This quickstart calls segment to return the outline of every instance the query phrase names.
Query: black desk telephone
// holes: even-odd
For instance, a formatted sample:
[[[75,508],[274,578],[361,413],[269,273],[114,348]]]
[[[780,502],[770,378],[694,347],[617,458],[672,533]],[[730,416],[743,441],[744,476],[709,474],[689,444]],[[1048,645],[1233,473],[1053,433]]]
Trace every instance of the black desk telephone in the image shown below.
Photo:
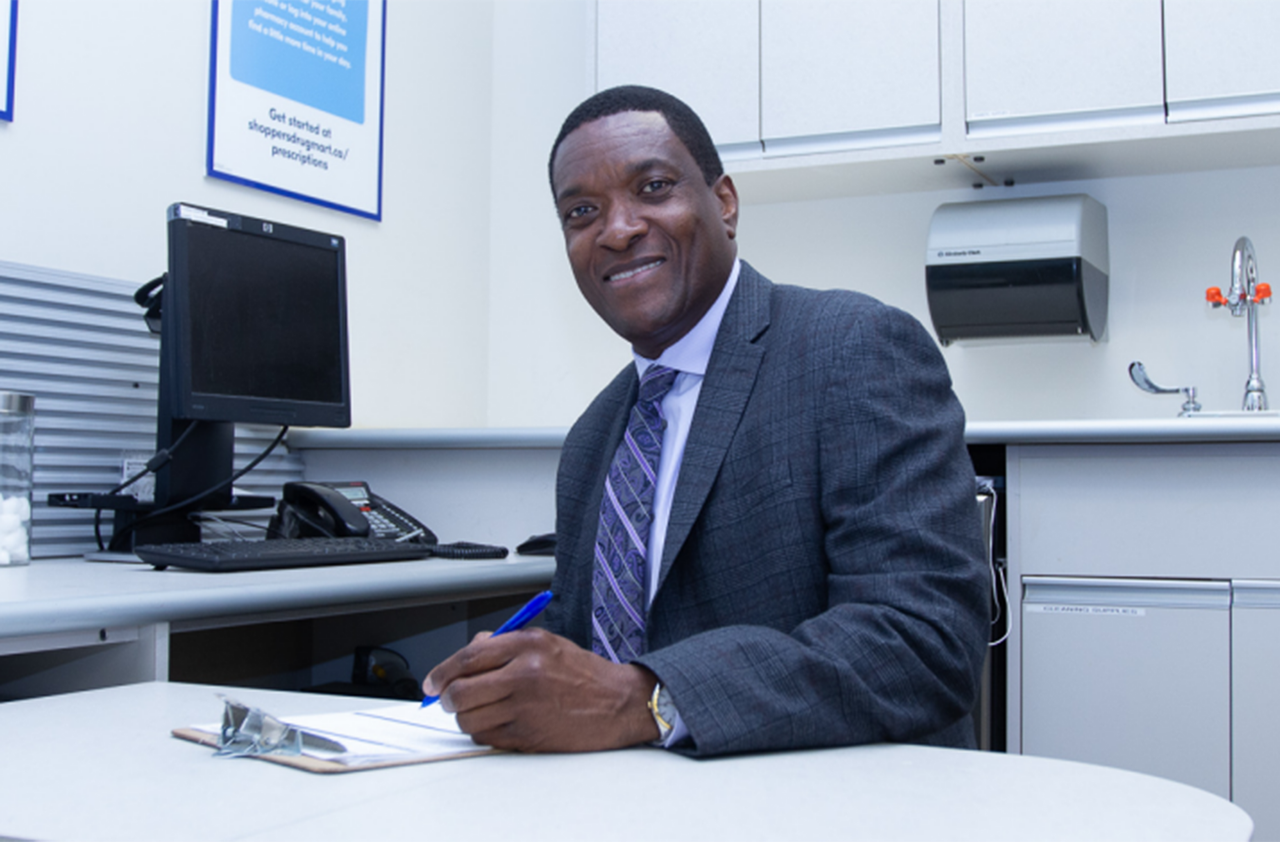
[[[347,537],[367,537],[396,540],[432,546],[433,555],[452,558],[501,558],[507,555],[507,548],[463,542],[441,545],[432,531],[412,516],[371,491],[367,483],[359,481],[338,482],[290,482],[284,484],[280,504],[268,527],[268,538]]]
[[[271,537],[370,537],[412,541],[416,543],[437,544],[437,538],[427,527],[402,510],[372,492],[364,481],[344,482],[290,482],[283,485],[281,502],[269,528]]]

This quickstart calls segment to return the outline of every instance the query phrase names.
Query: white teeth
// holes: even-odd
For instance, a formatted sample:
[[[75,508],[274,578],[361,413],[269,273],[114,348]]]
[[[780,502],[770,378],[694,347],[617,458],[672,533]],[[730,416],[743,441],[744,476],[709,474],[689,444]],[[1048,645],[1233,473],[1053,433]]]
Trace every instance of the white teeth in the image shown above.
[[[661,258],[648,264],[643,265],[627,271],[608,276],[609,281],[623,280],[649,269],[660,265],[663,261]]]

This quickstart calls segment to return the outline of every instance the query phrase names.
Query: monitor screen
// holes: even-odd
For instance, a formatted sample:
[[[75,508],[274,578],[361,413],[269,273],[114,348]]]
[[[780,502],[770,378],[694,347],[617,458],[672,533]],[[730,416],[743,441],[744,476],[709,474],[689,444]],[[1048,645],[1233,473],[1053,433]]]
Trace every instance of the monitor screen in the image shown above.
[[[167,391],[170,415],[175,419],[340,427],[350,424],[345,283],[345,241],[338,236],[178,203],[169,208],[169,274],[163,292],[162,351],[171,376]]]

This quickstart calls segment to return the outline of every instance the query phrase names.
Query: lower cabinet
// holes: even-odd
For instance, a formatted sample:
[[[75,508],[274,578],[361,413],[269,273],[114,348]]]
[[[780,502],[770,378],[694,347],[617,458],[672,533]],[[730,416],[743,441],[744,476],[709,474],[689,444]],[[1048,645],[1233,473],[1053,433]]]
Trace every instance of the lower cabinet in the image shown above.
[[[1280,840],[1280,678],[1280,581],[1236,580],[1233,584],[1232,636],[1232,716],[1233,800],[1250,814],[1255,823],[1254,840]]]
[[[1178,580],[1027,576],[1022,579],[1022,751],[1027,754],[1076,760],[1138,771],[1190,784],[1230,799],[1249,812],[1255,823],[1254,840],[1280,840],[1280,727],[1280,580]]]
[[[1183,782],[1231,798],[1231,590],[1228,582],[1025,577],[1023,604],[1023,752],[1125,768]]]
[[[1097,763],[1178,780],[1231,799],[1255,819],[1255,840],[1280,840],[1280,561],[1274,533],[1264,514],[1280,507],[1280,441],[1199,441],[1020,445],[1006,447],[1008,565],[1014,605],[1008,664],[1008,743],[1011,751]],[[1219,516],[1239,500],[1260,518]]]

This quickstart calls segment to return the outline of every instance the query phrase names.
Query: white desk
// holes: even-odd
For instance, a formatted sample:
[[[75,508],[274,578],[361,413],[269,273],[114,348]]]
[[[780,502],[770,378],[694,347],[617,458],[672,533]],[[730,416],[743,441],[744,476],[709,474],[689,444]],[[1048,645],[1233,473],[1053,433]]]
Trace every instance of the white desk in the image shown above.
[[[0,685],[19,697],[168,677],[169,633],[293,619],[331,616],[534,592],[546,586],[555,570],[553,558],[512,556],[503,560],[456,561],[443,559],[239,573],[202,573],[175,569],[156,571],[148,565],[95,563],[74,559],[37,560],[27,567],[0,568],[0,656],[78,649],[84,654],[65,670],[51,669],[45,675],[8,676],[0,657]]]
[[[2,704],[0,710],[4,762],[0,766],[0,835],[23,838],[163,840],[484,839],[503,840],[640,839],[982,839],[1136,839],[1247,840],[1253,825],[1246,813],[1226,800],[1181,784],[1125,771],[1043,758],[899,745],[760,755],[697,762],[650,747],[589,755],[503,755],[323,777],[255,760],[216,759],[210,750],[169,736],[172,727],[217,722],[222,709],[212,687],[150,683]],[[234,689],[235,697],[282,715],[376,707],[370,700]],[[605,799],[650,783],[658,787],[645,796],[662,802],[619,816]]]

